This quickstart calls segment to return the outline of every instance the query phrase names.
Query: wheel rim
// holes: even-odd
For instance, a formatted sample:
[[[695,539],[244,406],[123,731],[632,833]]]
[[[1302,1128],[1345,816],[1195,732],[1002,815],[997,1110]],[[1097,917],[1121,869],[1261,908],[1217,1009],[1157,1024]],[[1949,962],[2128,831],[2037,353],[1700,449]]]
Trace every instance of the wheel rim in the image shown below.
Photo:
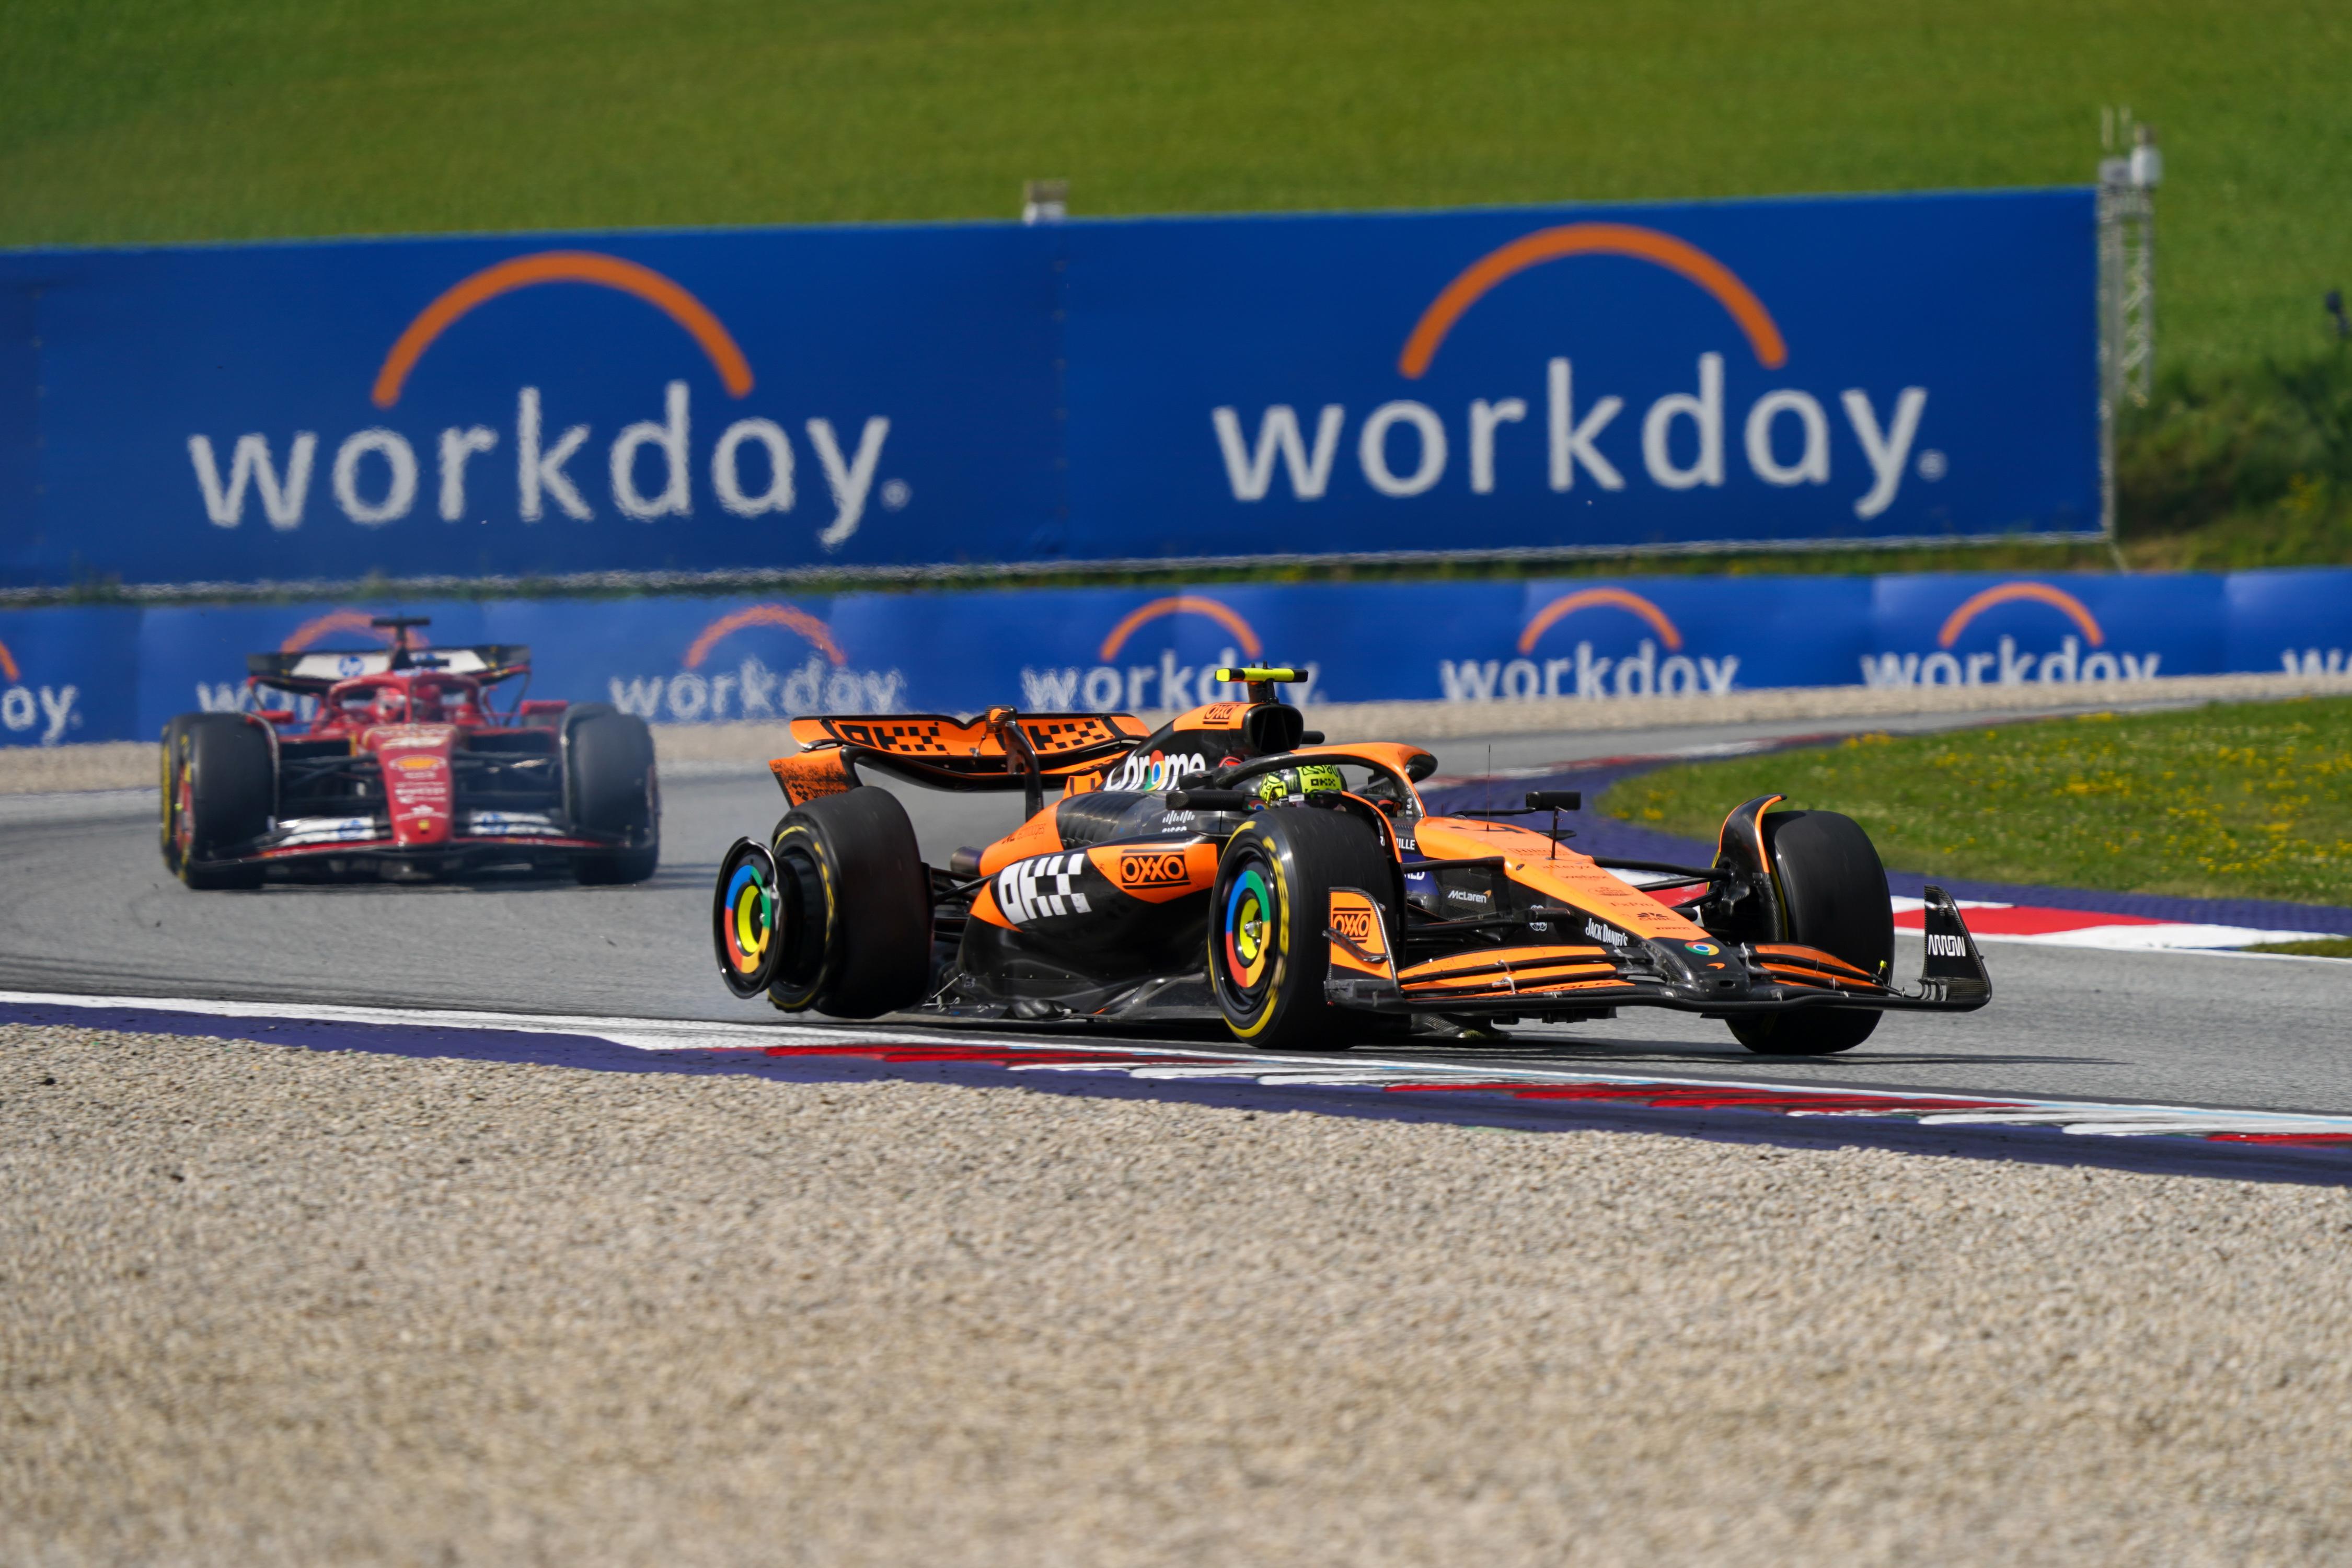
[[[753,839],[740,839],[722,862],[713,901],[713,940],[720,974],[732,992],[746,998],[766,989],[784,946],[785,901],[781,895],[777,865],[766,847]]]
[[[1262,854],[1246,849],[1237,859],[1223,895],[1217,959],[1218,988],[1234,1010],[1245,1018],[1263,1009],[1273,988],[1278,956],[1280,908],[1276,877]]]

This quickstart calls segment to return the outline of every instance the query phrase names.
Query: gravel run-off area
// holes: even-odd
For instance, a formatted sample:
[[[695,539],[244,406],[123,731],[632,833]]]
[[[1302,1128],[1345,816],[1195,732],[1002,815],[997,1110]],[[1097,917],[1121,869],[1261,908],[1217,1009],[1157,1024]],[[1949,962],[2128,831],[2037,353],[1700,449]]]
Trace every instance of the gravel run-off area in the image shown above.
[[[1157,1564],[2344,1563],[2352,1543],[2352,1196],[2347,1191],[1602,1133],[1529,1134],[916,1084],[819,1087],[719,1075],[646,1077],[12,1026],[0,1032],[0,1542],[7,1564]]]

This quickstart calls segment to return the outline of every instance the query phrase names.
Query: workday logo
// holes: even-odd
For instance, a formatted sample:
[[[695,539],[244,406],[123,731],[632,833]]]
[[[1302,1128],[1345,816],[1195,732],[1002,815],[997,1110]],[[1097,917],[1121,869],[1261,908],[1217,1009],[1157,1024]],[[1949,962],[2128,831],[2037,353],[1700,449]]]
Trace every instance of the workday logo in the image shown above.
[[[766,603],[743,607],[711,619],[694,636],[673,673],[608,679],[613,705],[652,721],[690,723],[755,720],[781,721],[805,715],[884,713],[904,710],[908,685],[899,669],[857,668],[826,621],[788,603]]]
[[[587,423],[566,423],[558,410],[577,390],[521,384],[496,413],[485,404],[480,418],[428,431],[400,426],[397,412],[409,381],[434,347],[469,319],[519,293],[555,285],[588,285],[638,300],[672,322],[711,368],[730,402],[743,405],[758,384],[749,360],[725,324],[694,294],[665,275],[629,259],[596,252],[561,250],[514,257],[461,279],[425,306],[388,347],[369,392],[383,421],[342,437],[327,460],[326,489],[335,509],[360,528],[385,528],[426,511],[453,525],[510,516],[523,523],[596,521],[609,512],[641,522],[692,518],[706,504],[739,520],[794,512],[803,500],[794,437],[779,419],[737,407],[712,440],[698,436],[688,382],[674,378],[659,388],[659,416],[625,424],[604,444],[602,473],[589,450],[597,432]],[[312,516],[321,449],[317,431],[293,430],[279,447],[267,431],[237,435],[225,460],[209,434],[191,434],[185,443],[206,517],[222,530],[243,527],[250,501],[273,531],[289,534]],[[830,417],[806,417],[798,432],[822,473],[832,512],[815,537],[824,550],[836,550],[857,531],[873,499],[890,510],[908,505],[912,491],[899,479],[877,480],[892,421],[869,416],[852,443]]]
[[[1374,495],[1402,500],[1433,492],[1454,474],[1454,492],[1483,497],[1540,483],[1560,496],[1621,493],[1635,483],[1675,493],[1722,489],[1735,459],[1726,449],[1734,439],[1748,473],[1770,489],[1850,485],[1852,516],[1866,522],[1893,506],[1909,472],[1934,482],[1948,470],[1943,452],[1914,449],[1930,395],[1925,386],[1903,386],[1883,404],[1865,387],[1845,387],[1833,397],[1853,442],[1843,456],[1823,396],[1799,385],[1768,387],[1738,411],[1727,406],[1724,353],[1700,353],[1689,384],[1653,398],[1634,426],[1624,395],[1579,380],[1575,360],[1564,353],[1527,358],[1521,384],[1448,409],[1406,395],[1358,414],[1335,402],[1315,411],[1311,437],[1293,403],[1264,407],[1252,433],[1235,405],[1213,408],[1210,420],[1234,500],[1258,504],[1274,494],[1278,465],[1293,501],[1316,502],[1330,492],[1352,421],[1354,468]],[[1580,258],[1631,258],[1691,284],[1745,340],[1747,356],[1765,373],[1787,369],[1791,351],[1770,310],[1747,282],[1717,258],[1682,238],[1645,226],[1595,222],[1550,226],[1519,237],[1474,260],[1437,293],[1410,329],[1394,367],[1406,384],[1426,379],[1455,328],[1486,300],[1529,270]]]
[[[1556,597],[1528,617],[1517,640],[1517,659],[1440,660],[1439,671],[1445,700],[1454,702],[1566,697],[1591,699],[1719,693],[1731,690],[1740,661],[1738,656],[1693,658],[1685,651],[1685,634],[1663,608],[1643,595],[1617,586],[1580,589]],[[1556,626],[1586,612],[1605,612],[1622,621],[1628,617],[1643,631],[1633,654],[1597,658],[1590,637],[1568,644],[1567,634],[1547,640]]]
[[[28,680],[16,653],[4,642],[0,642],[0,743],[55,746],[64,742],[71,730],[83,727],[84,718],[79,708],[79,689],[75,684],[47,685]]]
[[[1213,702],[1244,700],[1246,689],[1213,679],[1215,669],[1265,658],[1265,641],[1246,619],[1221,600],[1200,595],[1178,595],[1152,600],[1124,616],[1105,634],[1093,666],[1039,669],[1024,667],[1021,673],[1024,706],[1034,711],[1110,711],[1182,710]],[[1180,631],[1200,631],[1202,620],[1216,629],[1207,635],[1227,638],[1215,659],[1191,666],[1180,663],[1175,640]],[[1305,664],[1309,681],[1285,689],[1285,700],[1300,706],[1317,698],[1321,663]],[[1168,639],[1155,649],[1158,662],[1138,662],[1137,642],[1150,643]]]
[[[2158,675],[2161,653],[2123,651],[2110,647],[2109,632],[2078,595],[2047,583],[2021,580],[1991,584],[1969,595],[1940,620],[1932,651],[1862,655],[1863,683],[1871,687],[2016,685],[2026,683],[2059,684],[2150,679]]]

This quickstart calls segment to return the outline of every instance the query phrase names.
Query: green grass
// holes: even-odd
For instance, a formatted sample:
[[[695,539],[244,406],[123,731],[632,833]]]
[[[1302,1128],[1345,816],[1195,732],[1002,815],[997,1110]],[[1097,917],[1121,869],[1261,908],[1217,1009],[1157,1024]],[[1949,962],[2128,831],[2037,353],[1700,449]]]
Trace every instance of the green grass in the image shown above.
[[[2160,197],[2161,362],[2195,374],[2309,354],[2321,341],[2320,292],[2352,281],[2352,9],[2305,0],[1992,0],[1965,7],[1852,0],[1657,0],[1637,6],[1539,0],[1290,0],[803,3],[467,0],[12,0],[0,14],[0,244],[91,243],[530,227],[1008,217],[1024,176],[1068,175],[1079,214],[1349,208],[2080,183],[2097,159],[2097,105],[2126,102],[2162,131],[2169,179]]]
[[[2324,939],[2315,941],[2256,945],[2245,950],[2250,952],[2336,958],[2352,958],[2352,939]]]
[[[1891,868],[1948,877],[2198,897],[2248,897],[2338,905],[2352,901],[2352,698],[2047,721],[1920,737],[1862,736],[1825,750],[1769,754],[1666,769],[1617,784],[1595,809],[1662,831],[1712,840],[1727,808],[1761,794],[1784,793],[1792,807],[1841,811],[1863,824]]]

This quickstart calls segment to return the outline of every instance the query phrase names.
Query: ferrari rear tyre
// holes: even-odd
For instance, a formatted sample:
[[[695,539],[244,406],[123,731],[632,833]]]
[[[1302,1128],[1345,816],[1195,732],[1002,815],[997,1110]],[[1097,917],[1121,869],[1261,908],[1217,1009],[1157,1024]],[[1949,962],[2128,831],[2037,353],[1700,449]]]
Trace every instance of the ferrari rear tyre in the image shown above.
[[[1232,1034],[1242,1042],[1267,1050],[1344,1049],[1374,1036],[1379,1021],[1330,1005],[1324,995],[1328,948],[1325,934],[1332,888],[1355,888],[1391,903],[1395,868],[1364,826],[1343,812],[1286,806],[1256,813],[1229,839],[1221,858],[1209,914],[1207,966],[1218,1004]]]
[[[787,1012],[816,1011],[837,1017],[867,1018],[915,1005],[926,994],[931,955],[930,882],[910,820],[898,798],[881,788],[860,787],[797,806],[778,823],[771,845],[776,877],[764,943],[772,952],[769,995],[773,1005]]]
[[[217,864],[218,857],[234,853],[268,831],[272,806],[273,761],[270,740],[256,722],[233,712],[181,715],[167,725],[162,773],[164,857],[167,866],[190,888],[204,890],[259,888],[266,869],[259,864]]]
[[[659,862],[659,803],[657,771],[650,730],[642,719],[597,704],[582,704],[566,712],[563,746],[570,779],[571,816],[576,830],[621,838],[625,845],[607,853],[585,857],[573,863],[576,880],[586,885],[633,883],[650,878]]]
[[[1793,811],[1767,814],[1760,823],[1781,911],[1781,941],[1815,947],[1883,979],[1893,957],[1893,921],[1884,868],[1865,832],[1852,818],[1832,812]],[[1845,1051],[1864,1042],[1874,1030],[1882,1015],[1876,1009],[1806,1008],[1733,1022],[1735,1037],[1753,1052],[1773,1055],[1821,1055]]]

